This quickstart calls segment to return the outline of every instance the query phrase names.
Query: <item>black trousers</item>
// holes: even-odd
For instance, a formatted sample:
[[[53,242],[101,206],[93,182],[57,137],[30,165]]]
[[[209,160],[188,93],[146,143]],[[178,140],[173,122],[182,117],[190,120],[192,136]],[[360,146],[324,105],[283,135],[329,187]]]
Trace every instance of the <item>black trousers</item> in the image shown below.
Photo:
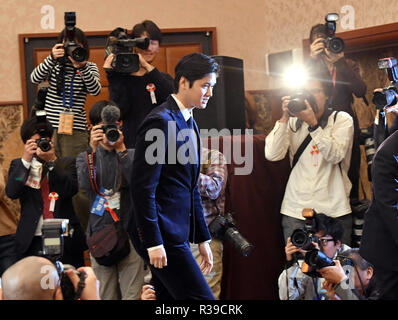
[[[149,264],[149,261],[146,261],[150,267],[152,275],[152,284],[155,288],[157,300],[214,300],[214,296],[203,275],[197,263],[192,254],[188,243],[185,244],[171,247],[165,247],[167,258],[167,266],[162,268],[163,269],[156,268]]]
[[[11,235],[0,236],[0,278],[6,269],[17,261],[17,256],[15,246],[15,234],[11,234]]]

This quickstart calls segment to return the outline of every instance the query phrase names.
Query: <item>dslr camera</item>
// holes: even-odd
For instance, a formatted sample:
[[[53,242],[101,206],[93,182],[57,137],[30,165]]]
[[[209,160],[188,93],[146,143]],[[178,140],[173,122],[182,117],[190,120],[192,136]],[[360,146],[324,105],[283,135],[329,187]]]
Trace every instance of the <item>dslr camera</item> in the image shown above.
[[[133,53],[132,50],[133,47],[137,47],[144,50],[148,48],[149,44],[149,38],[144,37],[131,39],[127,32],[127,30],[119,27],[113,30],[108,38],[105,53],[105,60],[109,54],[113,53],[115,56],[111,64],[112,67],[115,72],[124,73],[130,73],[138,71],[140,67],[139,58],[138,54]]]
[[[104,132],[108,141],[112,144],[119,140],[120,135],[119,131],[120,127],[118,123],[118,122],[120,118],[120,109],[117,107],[113,105],[106,105],[101,112],[101,118],[103,123],[102,129]]]
[[[306,251],[311,250],[315,248],[312,242],[319,243],[319,238],[315,234],[318,230],[316,219],[316,211],[305,207],[302,211],[302,215],[305,219],[305,224],[303,229],[295,229],[291,236],[291,241],[294,246],[302,249]]]
[[[376,109],[383,110],[383,109],[396,104],[397,102],[395,95],[398,94],[398,84],[397,86],[398,78],[398,69],[397,62],[396,58],[390,57],[386,58],[378,59],[378,69],[385,69],[388,77],[391,82],[389,86],[384,88],[381,92],[378,91],[374,92],[372,101],[375,105]]]
[[[306,90],[302,90],[291,95],[291,99],[288,104],[287,107],[289,111],[290,116],[295,116],[300,112],[306,109],[305,101],[306,99],[309,103],[315,114],[317,111],[317,107],[314,96],[307,91]]]
[[[65,30],[66,40],[64,44],[65,55],[64,60],[68,56],[72,57],[75,61],[80,62],[86,61],[88,58],[88,51],[79,44],[75,42],[75,34],[76,16],[76,12],[65,12]]]
[[[51,148],[50,139],[48,138],[46,133],[47,131],[46,110],[45,112],[44,108],[47,91],[47,87],[41,87],[38,92],[38,93],[35,105],[33,109],[36,119],[36,130],[40,137],[36,142],[39,148],[44,152],[48,152]]]
[[[74,269],[74,271],[83,282],[86,274],[76,271],[74,267],[70,265],[64,265],[59,260],[63,257],[64,241],[64,237],[69,235],[69,219],[44,219],[42,227],[42,250],[41,255],[53,262],[56,267],[60,280],[60,284],[64,300],[73,300],[77,298],[74,287],[65,271],[69,269]]]
[[[344,50],[345,46],[344,40],[338,37],[335,37],[336,27],[336,21],[338,21],[339,17],[340,16],[336,13],[328,13],[325,18],[325,28],[326,26],[327,37],[324,43],[325,43],[325,47],[333,53],[337,54],[342,52]]]
[[[236,249],[240,252],[242,256],[246,257],[250,255],[254,248],[254,246],[247,241],[238,231],[231,213],[227,213],[223,216],[219,214],[209,225],[208,228],[211,236],[222,241],[227,240],[231,242]]]

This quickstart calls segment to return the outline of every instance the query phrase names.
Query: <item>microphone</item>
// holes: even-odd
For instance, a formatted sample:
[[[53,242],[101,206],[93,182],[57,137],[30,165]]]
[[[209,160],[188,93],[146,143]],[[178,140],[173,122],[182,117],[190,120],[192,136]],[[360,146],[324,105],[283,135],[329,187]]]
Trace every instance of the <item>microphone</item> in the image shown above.
[[[120,109],[117,107],[113,105],[108,105],[104,107],[101,113],[101,117],[103,122],[106,124],[113,124],[120,120]]]

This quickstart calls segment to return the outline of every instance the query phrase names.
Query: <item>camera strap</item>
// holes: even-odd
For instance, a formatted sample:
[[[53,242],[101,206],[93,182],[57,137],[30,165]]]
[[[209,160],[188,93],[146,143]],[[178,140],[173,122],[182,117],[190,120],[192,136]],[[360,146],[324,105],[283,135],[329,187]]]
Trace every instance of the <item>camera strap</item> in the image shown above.
[[[95,169],[93,157],[94,157],[93,152],[89,153],[90,152],[86,152],[86,161],[88,166],[90,183],[94,192],[102,196],[102,197],[111,196],[113,195],[120,190],[122,182],[122,173],[120,167],[120,162],[118,158],[117,159],[118,169],[120,178],[118,187],[114,189],[112,194],[106,195],[100,191],[100,189],[97,184],[96,179],[96,171]]]
[[[302,154],[312,139],[310,132],[299,147],[294,156],[291,168],[291,171],[297,163]],[[327,108],[319,121],[320,126],[323,128],[326,126],[330,115],[333,113],[332,109],[328,108]],[[337,115],[338,111],[336,111],[334,115],[334,122],[335,122]]]

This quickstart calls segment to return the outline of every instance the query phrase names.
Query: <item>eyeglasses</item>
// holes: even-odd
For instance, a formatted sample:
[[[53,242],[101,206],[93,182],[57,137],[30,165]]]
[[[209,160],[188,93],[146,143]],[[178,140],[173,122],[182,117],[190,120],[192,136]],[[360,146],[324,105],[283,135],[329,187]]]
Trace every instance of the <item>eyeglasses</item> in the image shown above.
[[[333,241],[334,243],[334,239],[320,239],[320,241],[322,245],[322,246],[326,246],[328,243],[328,242]]]

